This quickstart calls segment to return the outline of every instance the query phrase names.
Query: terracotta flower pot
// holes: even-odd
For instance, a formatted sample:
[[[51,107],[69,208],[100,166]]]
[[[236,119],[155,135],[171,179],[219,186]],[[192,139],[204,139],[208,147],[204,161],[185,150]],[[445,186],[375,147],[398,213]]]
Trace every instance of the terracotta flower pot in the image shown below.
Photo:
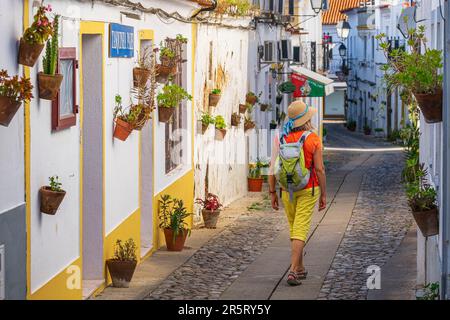
[[[157,64],[156,67],[156,73],[157,73],[156,77],[156,81],[161,83],[166,81],[168,77],[174,75],[177,71],[177,69],[175,65],[169,65]]]
[[[257,97],[253,95],[246,95],[246,102],[252,105],[254,105],[257,101]]]
[[[268,109],[268,105],[266,104],[261,104],[260,107],[261,111],[264,112]]]
[[[188,230],[184,229],[184,231],[179,233],[175,238],[174,242],[173,235],[173,230],[169,228],[165,228],[164,231],[167,249],[169,251],[181,251],[183,250],[187,235],[188,235]]]
[[[2,125],[7,127],[10,123],[13,118],[20,107],[21,106],[21,102],[13,101],[11,101],[9,97],[1,96],[0,97],[0,125]]]
[[[206,134],[205,133],[207,130],[209,126],[210,125],[206,125],[202,123],[202,134]]]
[[[58,209],[66,194],[65,190],[60,192],[54,191],[53,192],[49,186],[44,186],[40,188],[40,211],[43,213],[51,215],[55,215]]]
[[[63,75],[61,74],[49,75],[39,71],[38,76],[38,81],[39,97],[42,99],[49,100],[53,100],[56,98],[60,88],[61,83],[63,79]]]
[[[234,126],[239,126],[239,125],[241,121],[241,117],[238,115],[232,115],[231,118],[231,125]]]
[[[225,129],[221,129],[215,128],[215,139],[221,141],[223,140],[227,132],[227,130]]]
[[[248,191],[253,192],[261,192],[264,179],[265,178],[252,178],[248,177]]]
[[[136,68],[133,68],[133,82],[135,87],[144,87],[146,84],[149,78],[151,73],[150,70],[138,67],[134,67]]]
[[[165,107],[159,106],[158,109],[158,118],[160,122],[167,123],[171,118],[175,111],[175,108],[169,107]]]
[[[439,221],[438,223],[439,216],[437,208],[435,208],[430,210],[421,212],[413,212],[413,216],[418,226],[422,233],[424,237],[433,236],[439,234]]]
[[[247,131],[252,129],[255,128],[255,123],[248,123],[248,122],[244,124],[244,131]]]
[[[123,288],[128,288],[131,280],[135,271],[137,265],[137,261],[124,261],[112,259],[108,259],[106,262],[107,267],[111,277],[112,281],[114,287]]]
[[[122,141],[126,141],[128,137],[131,133],[133,129],[133,126],[129,123],[119,118],[115,118],[115,124],[116,122],[114,133],[114,137]]]
[[[435,94],[414,94],[414,95],[427,123],[434,123],[442,121],[442,90],[438,90]]]
[[[26,42],[22,37],[20,40],[19,50],[18,63],[29,67],[33,67],[34,66],[42,51],[44,47],[44,44],[30,44]]]
[[[239,104],[239,113],[244,114],[246,112],[247,108],[248,107],[244,104]]]
[[[216,107],[221,97],[221,95],[219,94],[209,94],[209,106]]]
[[[204,219],[204,224],[206,228],[216,228],[216,226],[221,210],[217,210],[213,211],[204,209],[202,211],[203,221]]]

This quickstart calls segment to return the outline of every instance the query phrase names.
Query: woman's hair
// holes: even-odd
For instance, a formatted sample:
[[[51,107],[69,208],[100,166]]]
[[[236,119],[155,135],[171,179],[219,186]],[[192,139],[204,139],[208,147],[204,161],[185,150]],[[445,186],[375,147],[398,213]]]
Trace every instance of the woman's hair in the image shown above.
[[[298,126],[298,130],[303,131],[307,131],[311,130],[315,131],[316,130],[314,126],[312,125],[311,120],[308,120],[306,123],[299,127]]]

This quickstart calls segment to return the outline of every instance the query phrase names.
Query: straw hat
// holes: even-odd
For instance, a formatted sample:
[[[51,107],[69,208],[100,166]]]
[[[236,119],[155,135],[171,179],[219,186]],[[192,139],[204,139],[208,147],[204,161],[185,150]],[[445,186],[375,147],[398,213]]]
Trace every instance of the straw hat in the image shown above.
[[[294,124],[293,127],[298,127],[303,125],[311,119],[316,112],[317,114],[317,109],[313,107],[307,105],[307,104],[300,100],[296,100],[289,105],[288,110],[288,118],[294,120]],[[300,114],[303,114],[300,118],[296,119]]]

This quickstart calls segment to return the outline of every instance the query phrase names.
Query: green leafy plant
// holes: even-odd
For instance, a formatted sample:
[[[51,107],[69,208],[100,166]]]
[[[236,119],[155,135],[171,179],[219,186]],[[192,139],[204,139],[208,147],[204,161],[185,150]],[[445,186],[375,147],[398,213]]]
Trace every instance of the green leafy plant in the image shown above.
[[[28,44],[44,44],[47,40],[53,33],[53,24],[47,16],[47,13],[51,12],[52,8],[50,5],[46,6],[41,5],[34,16],[33,22],[31,26],[24,31],[23,38]]]
[[[169,195],[166,194],[161,196],[161,198],[159,201],[159,227],[163,229],[167,228],[173,230],[173,242],[175,243],[176,238],[179,234],[183,234],[187,231],[189,236],[190,230],[186,221],[187,218],[192,215],[192,213],[188,213],[186,207],[184,207],[183,200],[173,198]]]
[[[176,56],[175,52],[171,49],[170,48],[163,45],[163,43],[161,43],[160,48],[160,58],[174,59]]]
[[[206,112],[203,112],[201,117],[201,121],[203,125],[207,125],[206,126],[210,124],[214,124],[215,122],[215,118],[210,114]]]
[[[52,35],[51,40],[47,42],[45,55],[43,59],[43,72],[48,75],[55,75],[56,71],[58,58],[59,42],[58,38],[59,32],[59,15],[55,15],[53,23],[53,31]]]
[[[211,93],[211,94],[220,95],[221,94],[221,90],[216,88],[212,90]]]
[[[32,100],[33,96],[32,91],[33,87],[29,78],[23,77],[19,79],[18,75],[11,77],[9,76],[6,70],[0,70],[0,96],[7,97],[13,102],[20,102]]]
[[[428,283],[424,288],[424,294],[422,297],[418,297],[417,300],[438,300],[439,298],[439,284],[438,282],[434,282],[432,283]]]
[[[382,132],[385,130],[382,128],[375,128],[374,131],[380,133],[378,132]]]
[[[176,36],[176,40],[180,42],[181,43],[187,43],[188,41],[188,39],[181,34],[177,34]]]
[[[175,84],[166,84],[163,88],[161,92],[157,95],[158,106],[162,107],[171,108],[177,107],[181,102],[186,99],[191,100],[192,96],[186,92],[183,88]]]
[[[407,43],[409,50],[402,48],[392,49],[387,39],[385,34],[381,33],[376,37],[380,42],[379,46],[383,51],[387,59],[387,63],[380,68],[384,73],[385,79],[390,89],[399,87],[412,93],[417,94],[433,94],[442,89],[443,77],[440,73],[443,63],[442,50],[432,49],[427,46],[427,40],[425,36],[425,26],[421,25],[414,29],[408,30],[408,36]]]
[[[61,187],[62,187],[62,183],[59,182],[59,177],[57,175],[49,177],[50,187],[51,191],[57,192],[61,192],[63,191]]]
[[[215,127],[218,129],[224,129],[228,126],[227,125],[224,118],[222,117],[224,116],[219,115],[215,117]]]
[[[413,212],[421,212],[430,210],[436,208],[436,199],[437,195],[436,190],[427,183],[426,178],[426,169],[424,169],[424,165],[420,163],[419,169],[415,173],[416,179],[406,184],[406,193],[408,200],[408,202]]]
[[[274,125],[278,125],[277,124],[276,120],[272,119],[270,123]]]
[[[260,98],[262,94],[262,92],[260,92],[257,96],[254,92],[250,91],[249,91],[246,96],[247,97],[256,98],[256,103],[258,103]]]
[[[251,15],[252,11],[256,9],[256,7],[248,0],[219,0],[217,4],[217,8],[214,12],[217,14],[226,14],[234,16],[246,16]]]
[[[131,107],[124,109],[122,105],[122,97],[118,94],[116,94],[115,99],[115,106],[113,114],[114,118],[118,118],[130,124],[134,125],[138,119],[140,115],[143,108],[143,105],[139,104],[138,105],[134,105],[130,108]]]
[[[132,238],[129,238],[124,244],[121,239],[116,240],[116,242],[114,250],[114,256],[113,260],[122,261],[137,261],[137,257],[136,253],[137,249],[137,246],[135,242]]]

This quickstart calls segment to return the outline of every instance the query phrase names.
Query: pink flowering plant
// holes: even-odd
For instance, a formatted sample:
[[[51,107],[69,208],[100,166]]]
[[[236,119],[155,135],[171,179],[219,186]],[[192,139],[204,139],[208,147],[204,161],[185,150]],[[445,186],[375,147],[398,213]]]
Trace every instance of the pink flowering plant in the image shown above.
[[[50,18],[46,15],[52,11],[52,9],[50,5],[45,6],[41,5],[38,10],[34,17],[34,20],[31,26],[25,30],[23,38],[27,43],[32,44],[44,44],[51,35],[53,35],[54,30],[53,23],[48,19]]]
[[[198,204],[202,205],[203,210],[214,211],[218,210],[224,206],[221,204],[217,195],[210,193],[209,192],[207,196],[206,196],[205,200],[201,199],[196,199],[195,203]]]

